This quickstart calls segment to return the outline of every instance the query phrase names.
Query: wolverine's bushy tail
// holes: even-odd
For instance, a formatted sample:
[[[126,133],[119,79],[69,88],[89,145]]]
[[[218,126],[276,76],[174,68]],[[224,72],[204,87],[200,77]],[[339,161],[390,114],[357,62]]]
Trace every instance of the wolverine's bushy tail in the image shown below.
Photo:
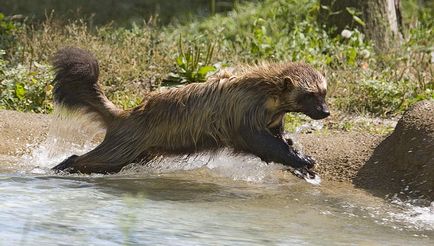
[[[106,97],[98,84],[99,66],[95,57],[87,51],[78,48],[68,47],[60,50],[56,53],[53,59],[53,64],[55,71],[55,77],[53,82],[54,86],[53,94],[55,103],[64,107],[70,110],[79,110],[88,113],[95,113],[104,125],[107,126],[117,117],[123,112],[119,109],[111,102]]]

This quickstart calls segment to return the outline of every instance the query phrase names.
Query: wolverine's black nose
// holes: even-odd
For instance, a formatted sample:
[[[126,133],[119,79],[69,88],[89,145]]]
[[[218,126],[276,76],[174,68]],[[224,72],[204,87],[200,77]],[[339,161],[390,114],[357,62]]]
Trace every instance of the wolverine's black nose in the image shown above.
[[[326,109],[322,111],[323,118],[325,118],[329,116],[330,115],[330,111],[327,109]]]
[[[330,114],[330,112],[326,111],[317,111],[310,113],[306,113],[309,117],[315,120],[318,120],[323,119],[329,116]]]
[[[330,112],[328,111],[317,111],[316,113],[309,115],[312,119],[318,120],[323,119],[329,116],[330,114]]]
[[[313,110],[309,112],[306,113],[307,115],[313,119],[317,120],[326,118],[327,117],[330,115],[330,112],[326,104],[322,104],[324,105],[319,106]]]
[[[309,106],[311,107],[306,107],[302,112],[304,113],[311,118],[317,120],[323,119],[329,116],[330,114],[330,112],[326,103],[319,103],[321,104],[311,105]]]
[[[330,112],[327,105],[325,103],[323,104],[322,105],[318,107],[318,112],[317,110],[318,116],[318,118],[321,119],[328,117],[330,114]]]

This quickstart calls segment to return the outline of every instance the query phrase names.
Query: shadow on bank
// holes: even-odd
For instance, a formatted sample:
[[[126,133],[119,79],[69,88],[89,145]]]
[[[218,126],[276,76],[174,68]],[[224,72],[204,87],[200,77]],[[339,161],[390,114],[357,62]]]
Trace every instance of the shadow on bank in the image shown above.
[[[369,159],[361,168],[358,172],[353,181],[356,186],[367,190],[378,196],[395,195],[395,193],[398,197],[423,198],[431,202],[434,198],[434,100],[418,102],[403,114],[392,134],[385,139],[377,146]]]

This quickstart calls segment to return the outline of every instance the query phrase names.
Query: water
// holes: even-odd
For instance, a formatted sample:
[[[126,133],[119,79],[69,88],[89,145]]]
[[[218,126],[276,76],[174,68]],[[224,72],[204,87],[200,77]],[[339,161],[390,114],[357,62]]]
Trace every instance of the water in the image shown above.
[[[108,245],[131,244],[196,245],[307,244],[319,245],[336,244],[376,244],[401,245],[410,243],[414,245],[433,245],[433,227],[432,212],[423,212],[426,216],[431,213],[431,220],[410,221],[416,216],[410,213],[411,209],[386,203],[368,196],[362,192],[356,192],[348,187],[332,187],[328,185],[313,186],[299,180],[291,180],[291,184],[258,184],[205,177],[198,171],[188,172],[182,179],[181,174],[94,176],[77,177],[69,176],[1,174],[0,197],[2,201],[0,208],[0,237],[3,245],[30,245],[36,242],[48,245],[64,244],[69,245]],[[198,181],[192,178],[196,175],[200,176]]]
[[[312,185],[285,172],[281,166],[276,164],[268,165],[253,156],[233,156],[228,149],[213,156],[206,154],[166,158],[155,161],[144,166],[132,165],[116,175],[61,175],[53,173],[48,169],[72,152],[82,153],[93,147],[96,143],[79,136],[92,136],[97,130],[73,132],[74,139],[55,128],[66,123],[58,120],[44,143],[29,147],[29,152],[21,156],[0,156],[0,245],[33,245],[37,243],[43,245],[295,245],[408,245],[434,245],[434,202],[431,207],[416,205],[415,201],[383,200],[345,184],[322,181],[320,185]],[[67,121],[79,129],[81,123]]]

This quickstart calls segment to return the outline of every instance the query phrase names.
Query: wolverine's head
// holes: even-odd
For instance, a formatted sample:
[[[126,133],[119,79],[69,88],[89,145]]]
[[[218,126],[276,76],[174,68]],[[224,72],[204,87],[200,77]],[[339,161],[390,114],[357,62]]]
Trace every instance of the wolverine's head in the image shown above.
[[[327,81],[323,75],[309,65],[295,63],[297,64],[292,64],[285,69],[282,75],[284,79],[284,88],[286,88],[282,96],[282,102],[287,111],[296,112],[300,112],[305,114],[313,119],[322,119],[328,117],[330,114],[328,107],[325,101],[325,98],[327,90]]]
[[[258,95],[265,99],[265,108],[269,114],[266,119],[268,128],[280,127],[283,117],[288,112],[301,112],[316,120],[328,117],[330,114],[325,98],[327,90],[327,82],[324,76],[312,67],[306,64],[300,63],[292,63],[270,63],[252,68],[248,67],[243,72],[238,81],[246,82],[243,87],[254,91]]]

